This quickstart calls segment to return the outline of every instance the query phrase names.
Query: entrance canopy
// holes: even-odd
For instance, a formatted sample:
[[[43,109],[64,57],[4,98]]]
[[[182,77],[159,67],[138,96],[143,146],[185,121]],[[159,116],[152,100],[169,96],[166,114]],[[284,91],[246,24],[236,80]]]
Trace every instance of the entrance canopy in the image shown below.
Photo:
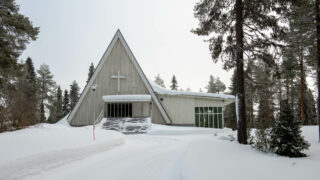
[[[151,100],[151,96],[147,94],[137,94],[135,95],[109,95],[103,96],[104,103],[105,102],[150,102]]]

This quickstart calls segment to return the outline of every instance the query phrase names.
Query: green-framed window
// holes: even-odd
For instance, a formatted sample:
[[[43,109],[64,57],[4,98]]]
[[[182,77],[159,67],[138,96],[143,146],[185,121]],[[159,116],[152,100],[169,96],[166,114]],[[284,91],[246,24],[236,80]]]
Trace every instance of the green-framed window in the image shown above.
[[[197,127],[201,127],[218,128],[223,128],[223,108],[221,107],[195,107],[195,126]]]

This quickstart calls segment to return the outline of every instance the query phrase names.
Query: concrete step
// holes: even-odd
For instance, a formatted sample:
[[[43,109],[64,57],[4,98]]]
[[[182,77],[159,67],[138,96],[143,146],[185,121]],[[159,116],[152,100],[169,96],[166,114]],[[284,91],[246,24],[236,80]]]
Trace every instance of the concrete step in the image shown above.
[[[125,134],[133,134],[146,133],[149,129],[151,125],[151,118],[149,117],[145,118],[107,118],[104,122],[103,126],[105,129],[112,130],[116,130],[121,132]]]

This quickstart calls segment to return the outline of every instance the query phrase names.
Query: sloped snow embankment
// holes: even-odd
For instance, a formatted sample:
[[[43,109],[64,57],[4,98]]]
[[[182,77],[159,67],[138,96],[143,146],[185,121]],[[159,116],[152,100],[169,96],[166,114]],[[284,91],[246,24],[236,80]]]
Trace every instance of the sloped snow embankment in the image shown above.
[[[197,179],[201,180],[218,179],[241,179],[252,180],[256,179],[267,180],[271,179],[276,180],[286,179],[295,180],[305,179],[312,180],[319,180],[320,152],[320,144],[318,141],[318,137],[317,126],[310,126],[308,127],[302,127],[303,134],[311,145],[310,149],[305,152],[309,156],[305,158],[293,158],[283,157],[273,154],[263,153],[254,149],[249,146],[241,145],[236,141],[231,142],[223,136],[218,135],[218,138],[206,137],[197,141],[192,142],[185,153],[183,161],[182,174],[183,174],[182,179],[189,180],[193,180]]]
[[[123,135],[119,132],[102,129],[98,126],[95,131],[96,140],[93,141],[92,128],[91,126],[74,128],[69,126],[65,119],[64,119],[56,124],[42,124],[25,129],[13,132],[0,133],[0,142],[1,146],[0,151],[0,179],[16,179],[30,175],[37,174],[47,170],[49,170],[71,162],[80,160],[108,150],[118,146],[124,144],[125,140]]]

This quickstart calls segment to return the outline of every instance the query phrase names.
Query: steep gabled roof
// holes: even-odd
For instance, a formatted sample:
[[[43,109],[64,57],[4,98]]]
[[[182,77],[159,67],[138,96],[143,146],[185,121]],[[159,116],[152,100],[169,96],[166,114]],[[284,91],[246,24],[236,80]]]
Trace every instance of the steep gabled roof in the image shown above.
[[[107,49],[101,59],[92,76],[90,80],[87,84],[82,92],[78,101],[68,117],[68,122],[70,123],[71,121],[78,109],[85,96],[88,92],[93,83],[102,67],[114,46],[118,39],[120,41],[133,64],[141,78],[151,96],[163,117],[168,124],[173,124],[163,107],[159,100],[155,94],[153,89],[146,77],[141,68],[130,49],[119,29],[118,29]]]

